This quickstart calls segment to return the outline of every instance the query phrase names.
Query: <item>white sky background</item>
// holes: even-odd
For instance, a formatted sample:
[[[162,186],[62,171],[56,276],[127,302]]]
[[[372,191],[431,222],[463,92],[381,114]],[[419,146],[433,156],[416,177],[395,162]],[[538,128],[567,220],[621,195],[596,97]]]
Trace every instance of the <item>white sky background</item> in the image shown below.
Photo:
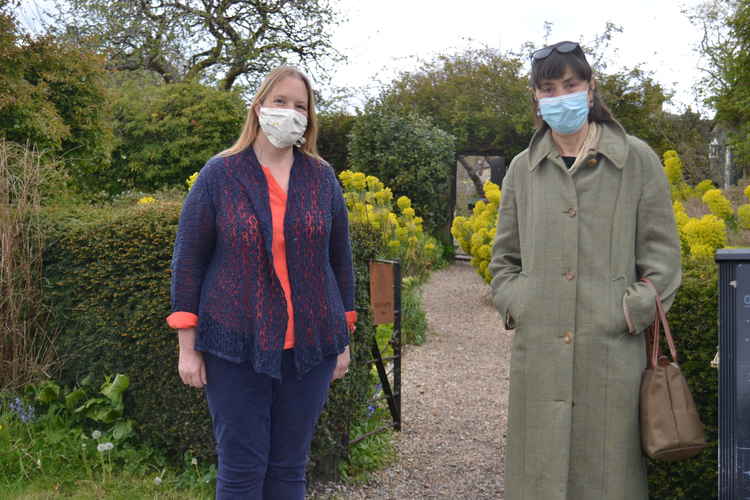
[[[588,42],[604,31],[607,21],[622,27],[623,31],[616,34],[607,53],[610,71],[641,64],[667,89],[676,92],[669,111],[682,112],[688,105],[707,114],[713,114],[695,101],[692,88],[701,75],[698,70],[699,56],[695,49],[700,40],[702,28],[692,25],[683,11],[699,4],[702,0],[577,0],[573,1],[463,0],[455,1],[433,0],[333,0],[346,20],[336,28],[333,39],[334,46],[349,59],[331,70],[332,86],[348,89],[353,92],[348,108],[361,107],[368,96],[375,95],[380,84],[389,83],[399,72],[417,69],[420,60],[431,60],[435,55],[454,53],[470,47],[478,48],[485,46],[507,50],[518,50],[524,42],[531,41],[540,46],[544,44],[544,21],[552,23],[549,43],[565,40]],[[35,7],[49,7],[50,0],[23,0],[25,25],[33,25]]]
[[[336,31],[333,45],[350,59],[347,63],[337,68],[333,75],[333,85],[358,89],[369,93],[377,82],[388,82],[401,71],[418,68],[416,58],[429,59],[438,54],[453,53],[469,47],[488,46],[502,51],[519,49],[524,42],[531,41],[541,47],[544,43],[544,21],[552,23],[549,43],[565,40],[586,42],[603,32],[608,21],[620,26],[624,31],[615,35],[608,52],[609,69],[618,70],[620,65],[631,67],[643,62],[643,69],[653,71],[655,80],[676,93],[670,111],[681,112],[689,105],[695,110],[707,111],[695,102],[692,87],[701,76],[697,68],[699,56],[694,50],[701,38],[701,28],[693,25],[681,11],[699,4],[700,0],[630,0],[622,1],[599,0],[552,1],[548,0],[512,1],[462,0],[457,1],[399,0],[340,0],[341,11],[348,19]],[[365,97],[361,94],[352,104],[361,106]]]

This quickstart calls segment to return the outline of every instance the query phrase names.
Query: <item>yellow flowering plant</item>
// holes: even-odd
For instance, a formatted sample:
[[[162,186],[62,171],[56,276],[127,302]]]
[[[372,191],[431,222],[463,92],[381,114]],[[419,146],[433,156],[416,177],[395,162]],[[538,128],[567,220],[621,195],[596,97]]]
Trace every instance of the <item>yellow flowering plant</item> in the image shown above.
[[[685,200],[695,195],[692,189],[685,181],[683,175],[683,164],[677,152],[673,150],[668,150],[663,155],[663,159],[664,171],[670,185],[673,200]]]
[[[737,219],[739,227],[746,230],[750,229],[750,204],[742,204],[737,209]]]
[[[491,247],[495,236],[499,205],[501,198],[501,191],[498,185],[487,180],[483,186],[486,201],[480,200],[475,204],[470,217],[459,216],[454,219],[451,229],[451,233],[464,252],[471,256],[471,264],[488,284],[491,280],[491,276],[488,267],[491,256]]]
[[[141,198],[136,202],[140,205],[150,204],[156,202],[155,198],[151,196],[146,196]]]
[[[395,211],[393,204],[394,193],[376,177],[346,170],[338,174],[344,189],[344,195],[349,213],[350,224],[366,224],[381,234],[382,258],[399,259],[403,268],[403,273],[407,276],[421,276],[439,261],[441,253],[437,240],[424,232],[423,219],[417,215],[408,196],[400,196],[395,203]]]
[[[702,198],[703,203],[707,206],[712,214],[729,222],[734,217],[734,213],[731,202],[726,198],[720,189],[715,188],[706,191]]]
[[[197,179],[199,174],[199,172],[195,172],[185,181],[188,188],[188,190],[190,190]]]

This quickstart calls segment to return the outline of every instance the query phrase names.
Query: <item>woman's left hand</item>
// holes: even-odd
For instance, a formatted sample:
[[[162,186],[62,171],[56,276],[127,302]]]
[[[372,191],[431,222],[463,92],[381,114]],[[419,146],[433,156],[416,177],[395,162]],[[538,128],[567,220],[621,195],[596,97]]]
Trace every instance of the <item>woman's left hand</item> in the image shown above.
[[[335,369],[334,370],[332,380],[336,380],[342,378],[346,375],[350,362],[350,350],[348,345],[345,349],[341,354],[338,355]]]

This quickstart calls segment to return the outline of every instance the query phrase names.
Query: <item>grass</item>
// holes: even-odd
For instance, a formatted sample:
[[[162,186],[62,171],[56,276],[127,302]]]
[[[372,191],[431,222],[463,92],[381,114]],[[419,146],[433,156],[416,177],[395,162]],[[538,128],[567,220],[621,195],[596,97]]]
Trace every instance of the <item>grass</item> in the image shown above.
[[[163,454],[145,445],[133,443],[132,433],[120,433],[124,419],[114,419],[109,422],[82,420],[80,413],[66,408],[53,401],[46,405],[38,400],[41,392],[37,389],[36,397],[31,397],[31,390],[23,395],[0,393],[0,499],[44,499],[67,498],[94,499],[147,499],[160,498],[201,499],[213,497],[215,469],[211,464],[199,464],[188,455],[181,465],[170,464]]]

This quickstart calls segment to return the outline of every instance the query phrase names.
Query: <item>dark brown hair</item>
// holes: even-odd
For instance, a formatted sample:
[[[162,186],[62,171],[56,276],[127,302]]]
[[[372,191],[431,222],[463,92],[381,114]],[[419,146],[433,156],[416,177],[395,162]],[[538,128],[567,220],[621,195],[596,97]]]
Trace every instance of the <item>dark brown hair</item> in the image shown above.
[[[560,53],[554,49],[545,59],[533,60],[530,77],[530,83],[533,89],[539,89],[543,80],[562,78],[568,68],[579,78],[587,82],[591,85],[593,81],[593,72],[582,51],[578,49],[567,53]],[[599,94],[598,88],[594,87],[592,92],[593,103],[588,115],[588,121],[600,123],[607,122],[615,122],[614,118]],[[538,112],[538,102],[532,94],[534,120],[536,128],[541,128],[543,121]]]

